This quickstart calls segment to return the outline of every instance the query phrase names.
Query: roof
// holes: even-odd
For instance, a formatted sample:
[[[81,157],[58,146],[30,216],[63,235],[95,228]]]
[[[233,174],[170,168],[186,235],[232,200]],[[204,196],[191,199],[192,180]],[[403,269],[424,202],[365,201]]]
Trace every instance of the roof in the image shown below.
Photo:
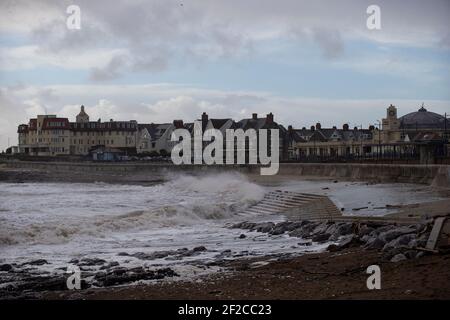
[[[446,121],[445,117],[439,114],[433,112],[427,111],[423,105],[418,111],[409,113],[399,118],[400,122],[400,128],[403,129],[443,129],[445,126],[445,121]],[[447,119],[447,127],[450,123]]]
[[[218,129],[222,128],[230,119],[228,118],[226,119],[210,119],[211,122],[213,126],[213,128]]]
[[[167,130],[174,125],[171,123],[167,123],[159,124],[152,123],[148,124],[139,124],[138,126],[139,130],[147,129],[148,133],[149,133],[152,140],[157,140],[164,134],[166,130]]]
[[[372,139],[372,131],[368,129],[352,129],[348,130],[333,128],[324,128],[312,130],[310,129],[303,128],[301,129],[295,129],[288,131],[287,139],[292,139],[297,142],[317,141],[318,142],[332,141],[336,139],[346,141],[351,140]]]
[[[66,118],[44,118],[43,121],[42,126],[42,130],[46,130],[63,129],[69,130],[70,128],[70,124],[68,119]]]

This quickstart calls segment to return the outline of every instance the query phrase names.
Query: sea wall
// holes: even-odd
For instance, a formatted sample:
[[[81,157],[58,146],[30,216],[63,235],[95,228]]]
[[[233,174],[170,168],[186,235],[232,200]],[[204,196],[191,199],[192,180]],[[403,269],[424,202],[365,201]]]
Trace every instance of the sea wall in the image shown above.
[[[437,187],[450,187],[450,165],[411,165],[377,164],[307,163],[281,163],[278,175],[287,176],[293,178],[297,177],[312,178],[323,178],[347,180],[355,180],[381,182],[404,182],[424,184],[430,184]],[[142,172],[147,174],[153,172],[181,172],[195,173],[221,171],[237,171],[244,174],[255,175],[260,175],[260,166],[254,165],[227,165],[217,166],[195,165],[174,165],[166,163],[108,163],[76,162],[42,162],[20,161],[11,161],[4,164],[7,168],[43,170],[50,172],[76,172],[85,174],[94,173],[119,173],[123,174],[128,173],[138,174]]]

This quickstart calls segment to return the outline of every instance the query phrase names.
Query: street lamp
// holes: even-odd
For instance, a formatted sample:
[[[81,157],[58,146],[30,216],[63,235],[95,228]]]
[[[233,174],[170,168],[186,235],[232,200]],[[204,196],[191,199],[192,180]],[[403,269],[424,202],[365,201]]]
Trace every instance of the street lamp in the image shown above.
[[[378,158],[380,158],[381,141],[381,121],[377,119],[376,121],[378,122],[378,150],[377,155],[378,153]]]

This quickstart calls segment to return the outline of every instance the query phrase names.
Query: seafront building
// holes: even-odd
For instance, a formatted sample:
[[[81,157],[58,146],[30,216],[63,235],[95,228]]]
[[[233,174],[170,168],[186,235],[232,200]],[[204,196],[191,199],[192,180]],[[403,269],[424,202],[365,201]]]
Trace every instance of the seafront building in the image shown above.
[[[264,129],[279,129],[280,161],[328,161],[379,158],[409,158],[428,163],[437,157],[447,157],[450,153],[448,142],[449,138],[450,118],[429,111],[422,105],[418,111],[397,117],[397,107],[390,105],[386,110],[386,116],[382,121],[367,128],[357,127],[350,128],[347,123],[340,127],[323,128],[319,122],[309,128],[296,129],[291,126],[286,127],[274,121],[274,116],[271,112],[262,118],[253,112],[252,117],[236,121],[230,118],[210,118],[205,111],[198,120],[201,124],[203,132],[209,129],[218,129],[224,136],[227,129],[257,130]],[[100,160],[111,160],[115,157],[103,157],[105,153],[128,155],[157,155],[168,156],[176,143],[170,140],[173,130],[180,128],[188,129],[193,137],[194,123],[185,123],[181,120],[175,120],[171,123],[139,123],[135,120],[125,121],[91,121],[83,105],[74,123],[67,118],[62,118],[55,115],[39,115],[27,124],[18,125],[18,153],[36,156],[76,156],[91,157]],[[249,145],[245,144],[245,153],[249,152]],[[238,149],[235,143],[235,152],[243,151]],[[227,139],[224,139],[224,148],[226,148]],[[209,142],[204,142],[205,147]]]
[[[90,121],[83,105],[80,112],[76,117],[76,122],[69,122],[68,118],[61,118],[54,115],[39,115],[35,118],[31,119],[28,124],[23,124],[18,126],[19,153],[38,156],[79,155],[87,155],[97,147],[102,146],[113,148],[119,148],[125,151],[130,150],[135,150],[137,143],[138,126],[137,121],[133,120],[129,121],[113,121],[103,122],[99,119],[98,121]]]
[[[393,159],[417,160],[423,163],[431,163],[437,158],[449,157],[450,152],[448,143],[449,139],[450,118],[429,111],[422,105],[419,110],[400,117],[397,116],[397,108],[391,104],[386,110],[386,117],[380,121],[366,129],[355,127],[351,129],[348,124],[344,124],[341,130],[335,127],[329,128],[322,128],[320,122],[309,128],[295,129],[290,126],[288,128],[288,155],[289,159],[299,161],[326,161],[341,160],[382,158]]]

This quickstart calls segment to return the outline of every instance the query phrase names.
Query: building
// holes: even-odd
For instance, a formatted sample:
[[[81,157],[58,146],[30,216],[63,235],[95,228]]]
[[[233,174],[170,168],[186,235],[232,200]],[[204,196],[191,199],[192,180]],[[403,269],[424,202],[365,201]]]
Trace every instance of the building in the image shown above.
[[[449,138],[448,132],[450,125],[450,119],[448,119],[444,116],[427,110],[423,104],[418,111],[409,113],[399,118],[397,116],[397,108],[391,104],[387,109],[386,118],[382,118],[382,129],[380,133],[380,137],[375,137],[383,143],[409,142],[414,140],[417,135],[424,133],[435,133],[445,139]]]
[[[138,135],[137,152],[138,154],[151,153],[157,153],[161,155],[170,154],[171,151],[175,143],[171,141],[171,135],[176,126],[172,123],[168,123],[158,124],[152,123],[150,124],[138,124]]]
[[[330,158],[330,159],[342,157],[361,156],[371,154],[372,150],[370,144],[372,144],[374,127],[363,129],[355,127],[351,130],[348,124],[344,124],[341,130],[335,126],[331,128],[323,128],[318,122],[315,126],[311,126],[309,130],[304,127],[301,129],[293,129],[291,125],[288,128],[287,138],[288,142],[288,158],[292,160],[301,160],[314,159],[318,157],[323,158]]]
[[[81,155],[88,155],[92,149],[102,146],[121,149],[126,152],[135,153],[137,141],[138,126],[136,120],[126,121],[114,121],[102,122],[100,120],[93,122],[89,120],[89,116],[85,111],[84,106],[81,106],[80,112],[76,117],[76,122],[69,122],[68,118],[61,118],[54,115],[38,115],[37,118],[30,119],[29,123],[19,125],[18,130],[19,152],[23,154],[42,156]]]
[[[447,117],[427,110],[423,104],[416,112],[412,112],[400,117],[397,116],[397,108],[391,104],[387,109],[386,116],[381,122],[381,130],[375,131],[373,148],[375,153],[382,157],[407,157],[420,159],[420,163],[433,163],[437,157],[445,157],[450,154],[449,145],[449,133],[450,121]]]

